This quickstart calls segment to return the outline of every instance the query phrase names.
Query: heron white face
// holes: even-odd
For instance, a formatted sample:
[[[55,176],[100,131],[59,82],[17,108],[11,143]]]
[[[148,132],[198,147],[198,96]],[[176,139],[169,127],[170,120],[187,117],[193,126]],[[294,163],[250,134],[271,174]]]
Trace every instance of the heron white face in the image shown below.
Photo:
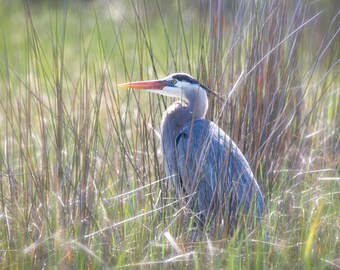
[[[167,83],[163,88],[162,90],[147,90],[147,91],[171,97],[179,98],[188,101],[189,93],[193,91],[197,91],[200,86],[198,82],[195,80],[189,75],[181,73],[180,75],[189,77],[193,80],[190,82],[183,80],[178,80],[179,74],[174,74],[167,77],[163,79],[163,80],[167,82]]]
[[[132,82],[120,84],[118,86],[125,88],[143,89],[149,92],[155,93],[171,97],[179,98],[188,101],[192,93],[196,93],[200,88],[199,82],[189,75],[184,73],[177,73],[169,76],[165,78],[160,80],[142,81]]]

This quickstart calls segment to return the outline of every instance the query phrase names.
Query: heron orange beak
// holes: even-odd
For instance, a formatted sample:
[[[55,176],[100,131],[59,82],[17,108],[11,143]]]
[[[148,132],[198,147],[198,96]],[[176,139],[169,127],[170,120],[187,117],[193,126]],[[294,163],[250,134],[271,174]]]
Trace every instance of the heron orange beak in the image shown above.
[[[142,89],[157,90],[162,90],[168,84],[167,81],[163,80],[151,80],[149,81],[142,81],[130,82],[119,84],[118,85],[119,87],[126,88]]]

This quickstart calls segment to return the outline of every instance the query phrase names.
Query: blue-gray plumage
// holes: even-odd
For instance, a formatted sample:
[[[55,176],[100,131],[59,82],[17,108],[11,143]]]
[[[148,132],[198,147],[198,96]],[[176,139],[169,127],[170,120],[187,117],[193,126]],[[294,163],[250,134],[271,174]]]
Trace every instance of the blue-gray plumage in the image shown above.
[[[261,217],[263,210],[263,198],[261,192],[248,163],[236,145],[215,123],[204,119],[208,108],[208,101],[207,94],[213,93],[188,74],[178,73],[169,76],[161,80],[143,81],[120,84],[123,88],[147,89],[148,91],[181,99],[171,105],[163,115],[161,126],[162,151],[165,170],[167,175],[174,178],[176,188],[178,196],[185,195],[189,207],[196,213],[204,225],[213,221],[218,217],[218,221],[227,220],[231,228],[241,220],[253,220],[255,216]]]
[[[222,218],[228,217],[230,221],[235,222],[239,213],[247,213],[252,209],[253,199],[257,204],[253,209],[256,216],[261,217],[263,209],[263,201],[261,192],[246,160],[236,145],[217,125],[210,121],[202,119],[198,119],[191,122],[187,123],[176,138],[178,173],[181,179],[186,179],[186,181],[182,180],[183,192],[187,195],[196,192],[196,196],[193,196],[193,208],[201,214],[200,217],[203,222],[212,215],[218,215]]]

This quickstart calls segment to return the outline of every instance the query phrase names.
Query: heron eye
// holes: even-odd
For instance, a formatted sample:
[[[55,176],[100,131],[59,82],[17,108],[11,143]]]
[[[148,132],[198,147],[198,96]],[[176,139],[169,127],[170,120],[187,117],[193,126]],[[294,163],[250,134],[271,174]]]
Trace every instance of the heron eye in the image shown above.
[[[170,81],[172,82],[171,83],[174,85],[178,82],[176,81],[178,80],[174,79]]]

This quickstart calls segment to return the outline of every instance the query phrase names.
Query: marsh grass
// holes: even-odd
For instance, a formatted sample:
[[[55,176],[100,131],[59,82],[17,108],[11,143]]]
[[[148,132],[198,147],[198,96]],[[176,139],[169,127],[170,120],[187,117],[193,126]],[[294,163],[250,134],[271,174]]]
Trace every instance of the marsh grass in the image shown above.
[[[284,269],[289,268],[337,269],[340,260],[339,231],[340,224],[339,165],[340,138],[339,133],[340,98],[339,89],[339,16],[336,1],[321,2],[295,1],[203,1],[197,2],[133,1],[127,4],[123,1],[86,3],[82,2],[14,3],[3,1],[0,11],[2,29],[0,78],[0,206],[1,228],[0,233],[1,269],[18,269],[176,268]],[[266,209],[262,224],[250,232],[241,232],[230,238],[224,228],[194,236],[195,230],[186,210],[174,195],[172,183],[164,175],[160,154],[159,125],[162,113],[172,100],[144,93],[117,90],[117,83],[129,80],[156,78],[177,71],[189,72],[225,99],[225,103],[211,98],[208,117],[219,124],[239,146],[249,161],[265,197]]]

